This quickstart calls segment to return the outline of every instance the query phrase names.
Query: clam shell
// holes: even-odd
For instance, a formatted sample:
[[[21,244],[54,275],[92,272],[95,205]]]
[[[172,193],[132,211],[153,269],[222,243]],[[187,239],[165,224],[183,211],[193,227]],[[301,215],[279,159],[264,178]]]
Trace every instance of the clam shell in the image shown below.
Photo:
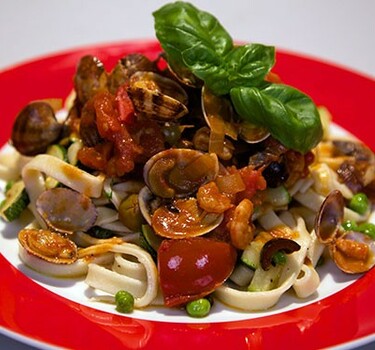
[[[174,148],[159,152],[148,160],[145,164],[143,173],[145,182],[153,193],[157,196],[164,198],[184,197],[196,191],[202,185],[215,179],[219,170],[219,162],[216,154],[204,153],[196,150],[188,149],[182,149]]]
[[[97,217],[97,210],[90,198],[84,194],[65,188],[53,188],[43,192],[38,198],[36,202],[36,209],[49,227],[56,231],[64,233],[72,233],[78,231],[86,231],[94,225]]]
[[[62,131],[63,126],[57,120],[54,112],[51,106],[45,102],[40,101],[28,104],[18,115],[13,126],[11,138],[13,146],[23,155],[32,156],[43,153],[47,150],[47,147],[58,139]]]
[[[58,233],[43,229],[37,229],[32,228],[28,229],[24,229],[19,232],[18,237],[20,244],[31,254],[47,261],[58,264],[70,264],[75,262],[78,257],[77,247],[74,242]]]
[[[153,72],[141,72],[141,71],[132,75],[130,79],[128,91],[137,112],[143,113],[155,119],[166,121],[177,119],[187,114],[188,110],[187,106],[188,100],[188,96],[186,92],[177,82]]]

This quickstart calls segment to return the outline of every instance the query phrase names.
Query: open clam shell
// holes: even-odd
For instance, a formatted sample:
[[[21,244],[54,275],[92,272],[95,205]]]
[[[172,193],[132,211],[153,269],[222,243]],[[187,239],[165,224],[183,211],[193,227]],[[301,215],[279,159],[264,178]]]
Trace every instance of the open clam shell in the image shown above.
[[[78,252],[76,244],[68,238],[63,236],[58,233],[43,229],[26,228],[20,231],[18,237],[19,241],[23,248],[29,253],[44,260],[57,264],[72,264],[78,259]]]
[[[145,182],[153,193],[158,196],[164,198],[184,197],[196,191],[203,184],[215,179],[219,170],[219,162],[216,154],[203,153],[199,151],[190,149],[182,149],[174,148],[159,152],[148,160],[145,165],[143,174]]]
[[[335,241],[335,244],[331,244],[329,248],[330,254],[337,266],[344,272],[352,274],[365,272],[372,268],[375,264],[375,241],[368,236],[362,233],[353,231],[350,231]]]
[[[344,215],[344,211],[345,203],[344,198],[341,192],[337,190],[334,190],[326,197],[321,206],[315,221],[315,231],[318,238],[320,242],[325,244],[332,243],[336,239],[339,232],[339,229],[343,221]]]
[[[194,237],[204,235],[219,226],[223,219],[223,214],[211,213],[206,212],[199,207],[196,199],[191,197],[179,199],[175,199],[167,203],[155,197],[146,186],[139,192],[139,207],[144,218],[153,229],[157,235],[167,238],[179,239],[189,237]]]

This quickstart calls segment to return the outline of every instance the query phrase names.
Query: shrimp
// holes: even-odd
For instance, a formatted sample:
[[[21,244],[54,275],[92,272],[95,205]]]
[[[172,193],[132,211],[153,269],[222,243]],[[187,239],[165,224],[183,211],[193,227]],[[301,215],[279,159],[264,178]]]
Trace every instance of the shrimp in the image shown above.
[[[254,236],[255,227],[250,221],[251,216],[253,212],[253,203],[249,199],[245,198],[238,204],[234,210],[233,215],[227,226],[229,230],[230,235],[232,244],[237,248],[242,250],[246,248],[249,243],[253,240]]]

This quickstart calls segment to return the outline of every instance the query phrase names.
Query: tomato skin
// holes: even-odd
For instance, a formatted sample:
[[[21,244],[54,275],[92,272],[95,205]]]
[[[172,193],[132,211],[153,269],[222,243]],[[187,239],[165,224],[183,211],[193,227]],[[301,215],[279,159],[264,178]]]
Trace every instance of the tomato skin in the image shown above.
[[[234,247],[227,243],[207,238],[199,237],[192,238],[164,240],[158,250],[158,267],[160,279],[160,283],[164,298],[165,305],[169,307],[179,306],[193,300],[206,296],[212,292],[218,287],[229,277],[233,270],[236,262],[237,253]]]
[[[127,84],[124,84],[117,89],[115,100],[117,109],[119,112],[119,120],[124,123],[129,125],[130,124],[134,123],[135,118],[134,109],[134,105],[127,92]]]

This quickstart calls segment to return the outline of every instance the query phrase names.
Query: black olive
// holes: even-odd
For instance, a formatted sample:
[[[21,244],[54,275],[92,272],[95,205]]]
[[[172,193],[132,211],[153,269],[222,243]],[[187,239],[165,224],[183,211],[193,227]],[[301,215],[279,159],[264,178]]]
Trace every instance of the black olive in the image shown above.
[[[295,241],[290,239],[284,238],[273,238],[265,243],[261,251],[260,261],[262,269],[266,271],[269,270],[272,264],[272,259],[275,253],[282,251],[286,254],[290,254],[300,249],[300,245]]]
[[[285,182],[288,178],[289,176],[288,172],[284,163],[282,162],[273,161],[266,167],[262,174],[266,181],[268,187],[275,188],[279,186]]]

